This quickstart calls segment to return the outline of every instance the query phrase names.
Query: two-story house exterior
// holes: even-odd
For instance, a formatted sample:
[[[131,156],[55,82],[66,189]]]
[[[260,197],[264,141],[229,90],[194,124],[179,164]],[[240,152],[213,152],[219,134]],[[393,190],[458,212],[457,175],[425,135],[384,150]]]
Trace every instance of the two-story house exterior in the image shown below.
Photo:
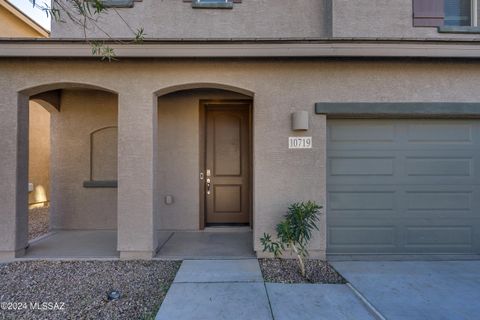
[[[28,102],[36,101],[52,112],[51,223],[54,230],[117,230],[120,258],[152,258],[158,247],[158,230],[200,231],[209,226],[250,226],[253,231],[253,249],[260,257],[263,253],[259,238],[274,229],[290,202],[313,200],[324,206],[319,229],[311,244],[311,256],[373,254],[480,254],[480,49],[479,6],[476,0],[295,0],[213,0],[108,1],[116,6],[86,31],[74,24],[53,22],[50,40],[0,39],[0,201],[0,258],[21,257],[27,244]],[[118,59],[109,63],[94,56],[88,39],[103,39],[114,49]],[[138,28],[144,28],[147,37],[142,44],[121,43],[107,38],[126,39]]]

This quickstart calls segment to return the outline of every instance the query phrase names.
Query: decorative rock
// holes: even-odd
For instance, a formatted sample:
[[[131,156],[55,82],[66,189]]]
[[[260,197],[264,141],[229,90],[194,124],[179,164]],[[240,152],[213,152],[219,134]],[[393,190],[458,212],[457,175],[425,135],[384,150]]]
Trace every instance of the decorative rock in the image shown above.
[[[101,319],[105,320],[116,319],[150,319],[156,314],[180,266],[180,261],[77,261],[73,262],[57,261],[31,261],[0,264],[0,302],[55,303],[64,308],[57,310],[48,310],[44,311],[28,308],[20,310],[0,310],[0,319]],[[105,288],[121,288],[121,299],[108,301]]]
[[[319,260],[306,260],[305,266],[306,268],[306,279],[301,275],[297,260],[291,259],[260,259],[259,261],[263,276],[266,282],[281,283],[314,283],[337,284],[342,284],[346,283],[343,277],[330,265],[327,262]]]

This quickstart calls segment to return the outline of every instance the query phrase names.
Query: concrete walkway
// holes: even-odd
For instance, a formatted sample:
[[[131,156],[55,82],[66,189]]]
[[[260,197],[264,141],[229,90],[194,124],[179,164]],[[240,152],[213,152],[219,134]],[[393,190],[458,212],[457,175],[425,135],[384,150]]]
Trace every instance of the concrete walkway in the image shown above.
[[[365,262],[357,261],[332,262],[333,266],[387,319],[392,320],[408,319],[441,320],[475,320],[480,318],[480,261],[390,261],[386,262],[376,261]]]
[[[282,284],[264,284],[261,272],[257,259],[246,259],[244,260],[188,260],[184,261],[157,315],[156,320],[187,319],[269,320],[273,319],[288,320],[300,319],[305,320],[312,319],[374,319],[367,309],[347,285]]]

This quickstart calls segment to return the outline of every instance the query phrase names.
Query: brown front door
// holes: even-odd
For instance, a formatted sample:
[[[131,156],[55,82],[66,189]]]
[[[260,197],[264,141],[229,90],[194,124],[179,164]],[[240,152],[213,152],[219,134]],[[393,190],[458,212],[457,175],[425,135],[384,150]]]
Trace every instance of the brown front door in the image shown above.
[[[206,224],[248,224],[250,220],[250,103],[217,104],[205,104],[206,133],[205,138],[205,198]]]

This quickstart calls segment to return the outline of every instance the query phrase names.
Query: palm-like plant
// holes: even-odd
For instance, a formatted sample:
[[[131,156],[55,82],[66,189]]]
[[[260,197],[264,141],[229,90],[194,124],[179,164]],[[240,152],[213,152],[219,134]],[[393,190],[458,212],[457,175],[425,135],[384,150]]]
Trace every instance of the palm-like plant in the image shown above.
[[[298,260],[302,276],[305,276],[305,265],[304,260],[308,255],[308,244],[311,239],[313,230],[318,230],[319,213],[322,207],[311,201],[303,202],[293,204],[288,207],[288,211],[284,218],[276,227],[277,239],[273,240],[271,235],[265,233],[260,240],[263,246],[263,252],[267,251],[274,254],[275,257],[279,257],[285,251],[289,249],[293,250]]]

